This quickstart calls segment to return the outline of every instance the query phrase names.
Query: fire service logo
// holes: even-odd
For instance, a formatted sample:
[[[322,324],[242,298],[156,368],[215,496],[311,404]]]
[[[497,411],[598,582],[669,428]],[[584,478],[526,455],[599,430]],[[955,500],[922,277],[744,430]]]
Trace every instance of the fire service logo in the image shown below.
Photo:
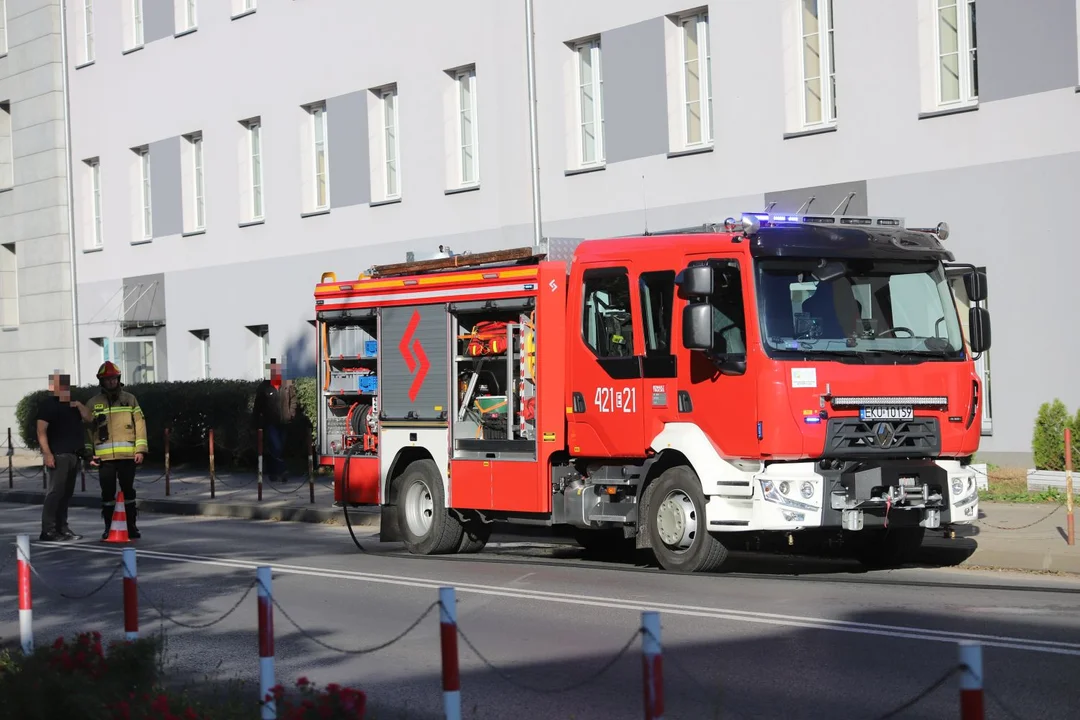
[[[415,309],[398,347],[410,374],[415,375],[409,390],[408,395],[411,402],[415,402],[419,391],[422,386],[428,372],[430,364],[420,341],[413,338],[420,322],[421,318],[418,310]]]

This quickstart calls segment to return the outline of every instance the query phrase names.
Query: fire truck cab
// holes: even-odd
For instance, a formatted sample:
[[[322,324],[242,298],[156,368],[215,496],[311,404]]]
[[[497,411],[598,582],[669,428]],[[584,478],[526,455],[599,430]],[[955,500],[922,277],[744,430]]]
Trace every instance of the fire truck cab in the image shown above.
[[[664,569],[689,572],[717,569],[733,547],[841,545],[870,566],[902,563],[921,543],[926,530],[972,523],[978,516],[977,482],[968,462],[979,446],[982,393],[973,358],[991,346],[985,273],[955,260],[944,244],[949,228],[906,229],[901,218],[752,212],[721,224],[631,237],[585,240],[546,239],[540,247],[477,254],[444,252],[437,258],[376,267],[345,283],[325,273],[315,292],[322,388],[318,419],[320,463],[334,467],[336,503],[382,507],[381,540],[403,542],[413,554],[478,552],[499,522],[570,527],[582,545],[649,549]],[[956,303],[960,294],[971,309],[962,318]]]

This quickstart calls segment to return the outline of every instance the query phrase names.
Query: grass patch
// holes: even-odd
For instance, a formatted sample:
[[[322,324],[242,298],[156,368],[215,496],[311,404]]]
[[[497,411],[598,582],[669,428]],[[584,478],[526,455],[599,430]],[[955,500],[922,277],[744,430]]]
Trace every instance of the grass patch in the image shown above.
[[[1016,468],[1002,468],[994,466],[988,466],[988,489],[979,491],[980,501],[1019,503],[1059,503],[1064,501],[1064,493],[1054,488],[1036,492],[1029,491],[1027,485],[1027,470]]]

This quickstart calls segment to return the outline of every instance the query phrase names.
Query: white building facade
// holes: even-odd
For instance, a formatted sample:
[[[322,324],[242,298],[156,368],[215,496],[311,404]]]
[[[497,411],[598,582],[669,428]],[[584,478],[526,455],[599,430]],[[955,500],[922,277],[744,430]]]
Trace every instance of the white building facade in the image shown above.
[[[76,370],[70,215],[65,107],[62,17],[60,0],[0,0],[0,441],[6,453],[7,431],[11,427],[15,448],[21,444],[15,417],[17,404],[26,394],[48,387],[48,376],[57,370],[74,376]]]
[[[81,0],[67,3],[80,354],[84,374],[108,357],[122,364],[127,381],[260,377],[270,357],[285,358],[291,375],[314,373],[313,289],[324,271],[344,276],[446,245],[459,252],[530,245],[534,236],[525,0],[425,1],[408,5],[332,0]],[[534,8],[540,211],[544,236],[596,237],[695,225],[767,206],[794,211],[813,195],[815,210],[830,211],[854,191],[848,212],[904,216],[911,226],[949,222],[957,258],[988,269],[995,347],[979,362],[989,390],[983,422],[987,458],[1026,458],[1038,404],[1059,396],[1074,412],[1080,401],[1080,383],[1070,381],[1070,357],[1080,353],[1080,339],[1065,326],[1080,249],[1070,233],[1056,228],[1080,183],[1079,0],[1040,0],[1038,12],[1010,0],[719,0],[699,6],[684,0],[537,0]]]

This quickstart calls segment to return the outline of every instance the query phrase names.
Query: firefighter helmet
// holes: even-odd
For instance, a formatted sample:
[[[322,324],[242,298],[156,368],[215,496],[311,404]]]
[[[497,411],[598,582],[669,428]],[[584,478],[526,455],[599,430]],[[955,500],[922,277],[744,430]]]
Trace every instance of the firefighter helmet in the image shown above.
[[[110,377],[120,377],[121,375],[120,369],[111,361],[105,361],[99,368],[97,372],[96,377],[100,380]]]

